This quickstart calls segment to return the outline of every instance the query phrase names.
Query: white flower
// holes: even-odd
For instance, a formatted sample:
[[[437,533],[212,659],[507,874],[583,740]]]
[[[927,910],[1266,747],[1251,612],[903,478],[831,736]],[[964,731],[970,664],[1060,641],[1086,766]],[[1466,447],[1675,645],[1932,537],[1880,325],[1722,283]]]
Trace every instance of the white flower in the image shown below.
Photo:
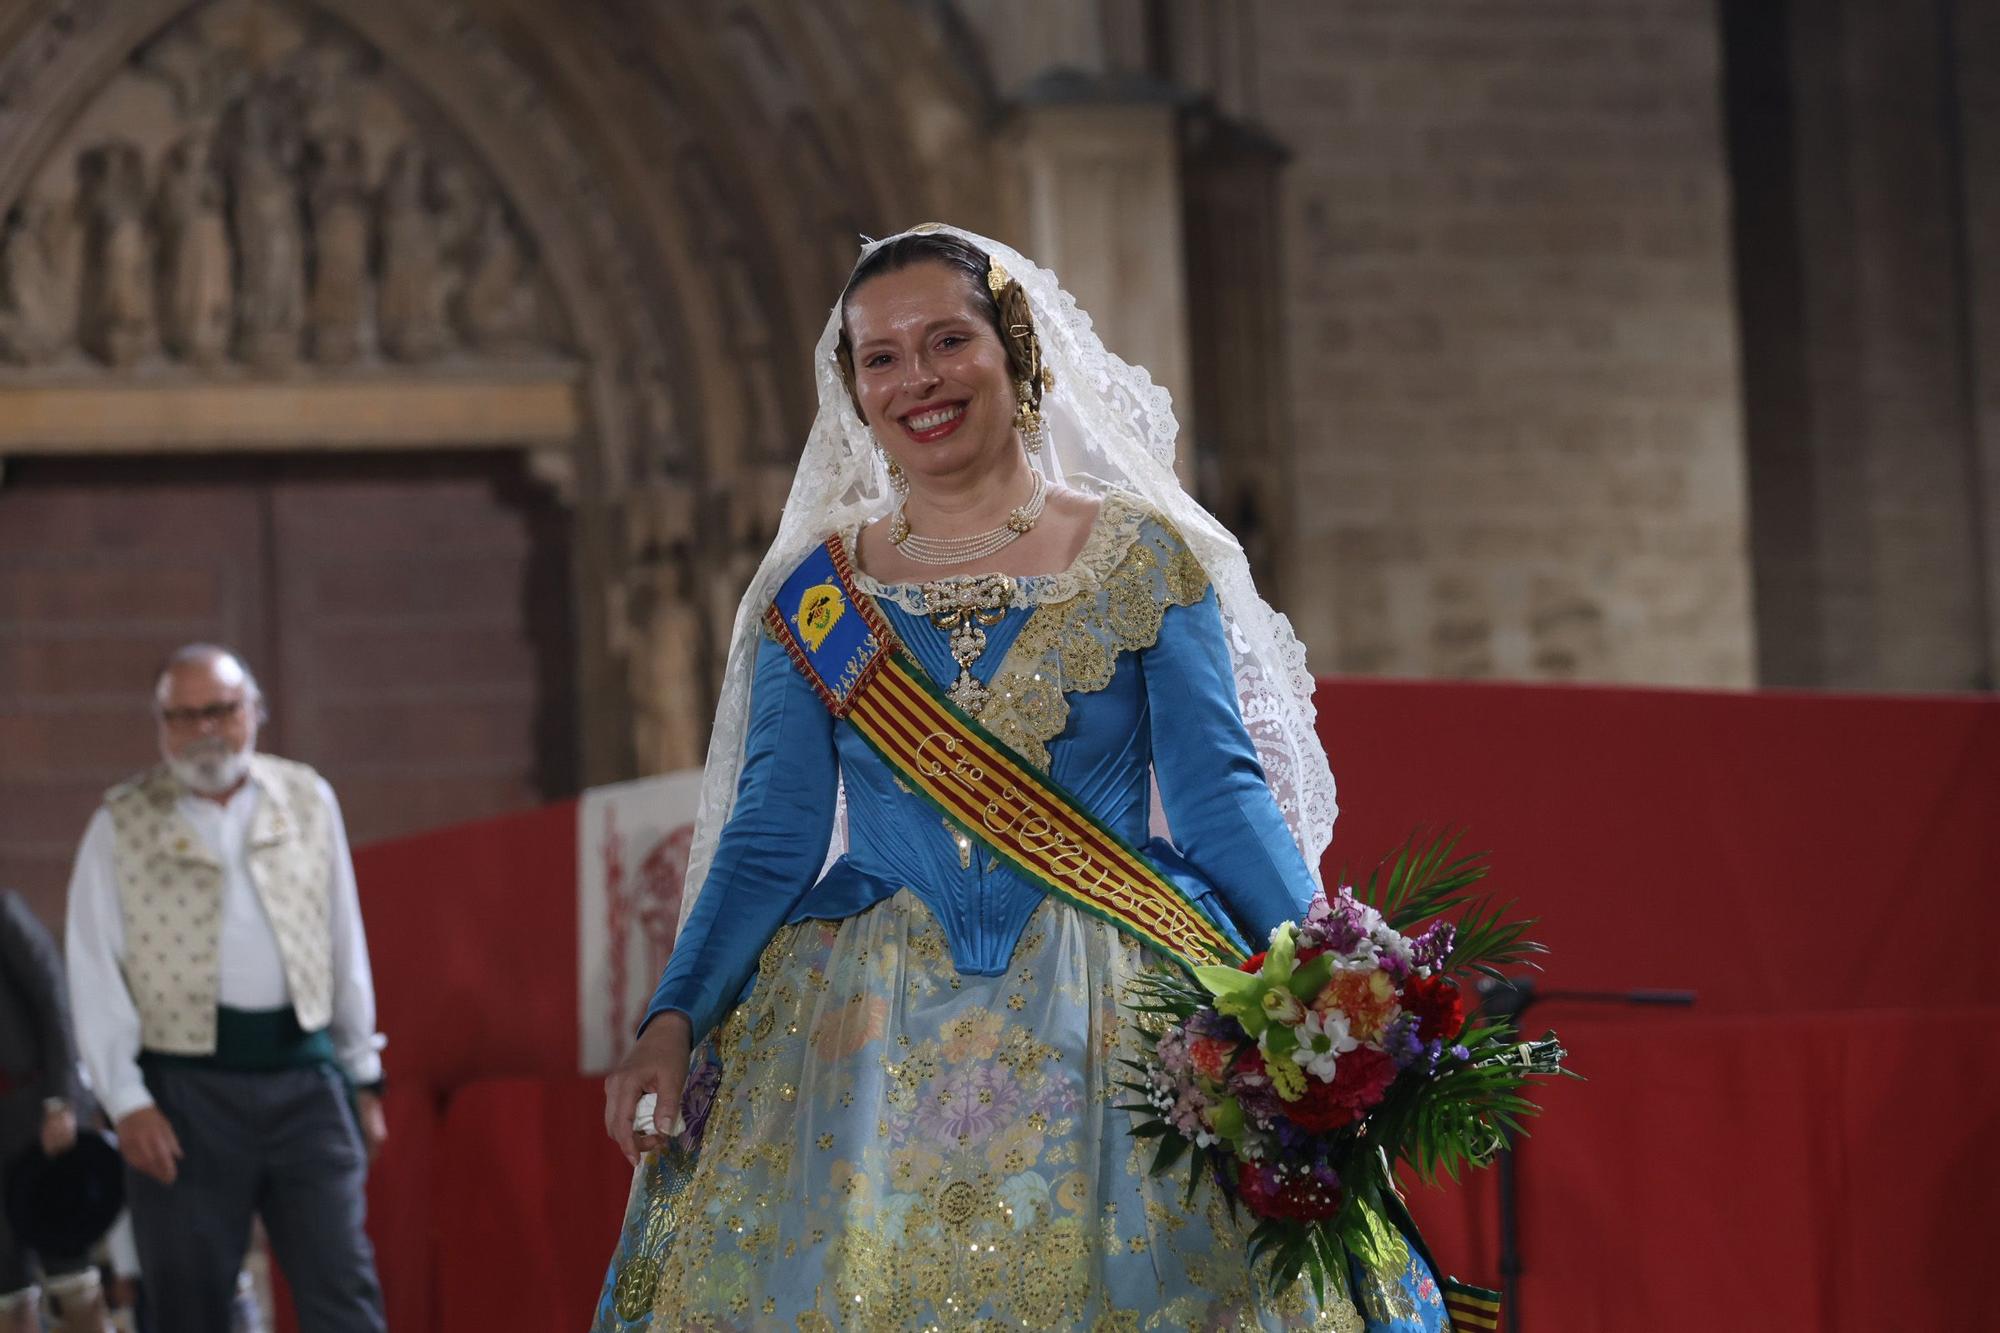
[[[1334,1078],[1339,1054],[1358,1048],[1360,1043],[1350,1035],[1347,1014],[1336,1009],[1323,1011],[1309,1010],[1296,1031],[1299,1043],[1291,1054],[1295,1062],[1305,1067],[1310,1076],[1329,1083]]]
[[[1407,967],[1414,956],[1411,943],[1405,936],[1391,929],[1384,928],[1374,934],[1373,940],[1380,952],[1395,957]]]

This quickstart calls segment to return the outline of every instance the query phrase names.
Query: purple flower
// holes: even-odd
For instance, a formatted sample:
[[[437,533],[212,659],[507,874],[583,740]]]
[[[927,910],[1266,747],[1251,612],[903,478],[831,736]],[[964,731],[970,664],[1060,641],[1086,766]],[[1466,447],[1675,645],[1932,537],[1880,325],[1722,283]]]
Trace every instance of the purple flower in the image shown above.
[[[1287,1157],[1296,1156],[1312,1145],[1315,1137],[1313,1133],[1296,1125],[1281,1115],[1275,1117],[1270,1127],[1282,1153]]]
[[[1052,1117],[1075,1112],[1081,1104],[1078,1085],[1068,1078],[1052,1078],[1045,1084],[1040,1094],[1034,1101],[1034,1109]]]
[[[1287,1123],[1283,1113],[1283,1104],[1269,1078],[1261,1072],[1261,1065],[1253,1073],[1249,1066],[1259,1064],[1252,1061],[1238,1067],[1229,1080],[1229,1090],[1237,1099],[1250,1123],[1261,1130],[1272,1131],[1276,1126]]]
[[[1328,948],[1342,955],[1351,955],[1362,940],[1368,937],[1371,923],[1367,919],[1364,906],[1355,899],[1351,887],[1342,887],[1330,901],[1325,919],[1318,924]]]
[[[982,1141],[1013,1118],[1020,1098],[1019,1089],[1008,1072],[1000,1066],[975,1064],[957,1067],[937,1079],[922,1097],[916,1117],[920,1131],[937,1139]]]
[[[1399,1070],[1411,1067],[1417,1063],[1423,1054],[1424,1044],[1417,1036],[1419,1021],[1416,1016],[1405,1013],[1394,1020],[1383,1034],[1382,1041],[1383,1048],[1393,1059]]]
[[[1435,1072],[1445,1052],[1442,1040],[1422,1041],[1418,1034],[1420,1020],[1414,1015],[1405,1014],[1399,1017],[1384,1034],[1383,1045],[1399,1070],[1416,1069],[1427,1075]],[[1452,1052],[1462,1059],[1468,1058],[1469,1054],[1464,1047],[1454,1047]]]
[[[1440,967],[1455,945],[1455,926],[1451,921],[1437,920],[1414,943],[1412,963],[1420,967]]]

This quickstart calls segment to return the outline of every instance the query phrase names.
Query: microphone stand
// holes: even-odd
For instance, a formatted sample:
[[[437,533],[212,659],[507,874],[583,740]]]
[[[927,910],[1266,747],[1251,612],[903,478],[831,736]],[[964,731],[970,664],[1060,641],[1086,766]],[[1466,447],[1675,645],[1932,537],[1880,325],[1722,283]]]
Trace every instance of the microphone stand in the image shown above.
[[[1536,1003],[1566,1003],[1623,1006],[1690,1007],[1697,1001],[1695,991],[1638,989],[1621,991],[1583,990],[1538,990],[1529,976],[1504,980],[1484,979],[1478,983],[1479,1011],[1486,1018],[1504,1023],[1519,1032],[1523,1016]],[[1524,1269],[1520,1250],[1516,1151],[1509,1145],[1496,1155],[1499,1202],[1499,1230],[1503,1317],[1512,1333],[1522,1333],[1521,1309],[1518,1300],[1518,1281]]]

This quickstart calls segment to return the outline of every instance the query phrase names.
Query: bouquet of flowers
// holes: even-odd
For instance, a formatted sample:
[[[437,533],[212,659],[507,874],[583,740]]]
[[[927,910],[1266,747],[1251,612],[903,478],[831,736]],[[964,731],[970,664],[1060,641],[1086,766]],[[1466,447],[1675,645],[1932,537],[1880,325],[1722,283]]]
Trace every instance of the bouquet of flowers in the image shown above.
[[[1457,854],[1457,836],[1445,835],[1419,846],[1413,837],[1391,865],[1378,866],[1360,891],[1343,886],[1316,899],[1304,920],[1275,928],[1268,949],[1239,966],[1149,971],[1127,999],[1142,1015],[1148,1050],[1125,1087],[1138,1094],[1136,1135],[1159,1140],[1152,1170],[1158,1175],[1186,1160],[1190,1201],[1205,1175],[1259,1220],[1251,1241],[1253,1263],[1267,1258],[1274,1291],[1306,1275],[1323,1299],[1329,1280],[1345,1291],[1350,1256],[1378,1272],[1407,1262],[1393,1171],[1405,1163],[1426,1183],[1490,1161],[1535,1109],[1522,1090],[1527,1078],[1562,1073],[1563,1052],[1552,1034],[1525,1043],[1506,1023],[1468,1025],[1462,979],[1528,963],[1543,947],[1525,937],[1532,923],[1475,894],[1486,870],[1481,856]]]

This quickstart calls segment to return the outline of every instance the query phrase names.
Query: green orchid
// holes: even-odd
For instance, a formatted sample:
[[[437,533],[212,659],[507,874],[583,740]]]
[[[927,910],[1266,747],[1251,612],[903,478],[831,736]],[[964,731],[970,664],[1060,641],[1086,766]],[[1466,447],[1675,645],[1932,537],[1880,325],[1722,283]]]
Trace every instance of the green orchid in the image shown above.
[[[1288,923],[1274,932],[1272,942],[1258,971],[1248,972],[1227,965],[1210,965],[1194,968],[1195,979],[1214,997],[1216,1011],[1237,1020],[1252,1037],[1261,1037],[1274,1019],[1283,1023],[1287,1000],[1296,1000],[1291,987],[1296,955],[1296,928]]]

